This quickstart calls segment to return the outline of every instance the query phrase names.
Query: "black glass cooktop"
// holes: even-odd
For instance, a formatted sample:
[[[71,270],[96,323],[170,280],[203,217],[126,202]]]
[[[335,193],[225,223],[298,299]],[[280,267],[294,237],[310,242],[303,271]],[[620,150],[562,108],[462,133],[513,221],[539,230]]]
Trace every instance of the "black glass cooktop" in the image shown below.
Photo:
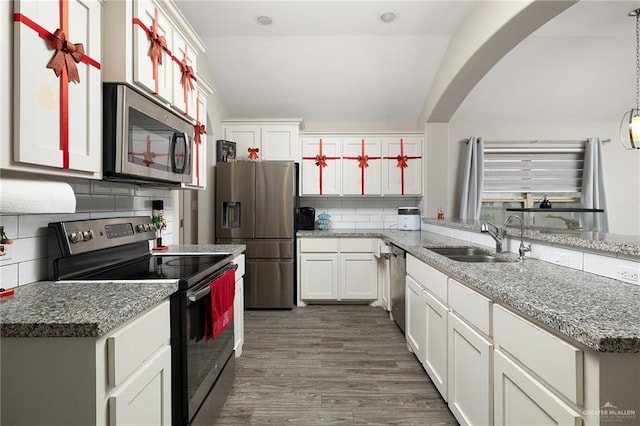
[[[82,279],[99,280],[143,280],[166,279],[174,279],[195,284],[230,262],[233,257],[229,254],[217,254],[213,255],[199,255],[195,256],[189,255],[180,256],[168,255],[152,255],[99,272],[87,276]]]

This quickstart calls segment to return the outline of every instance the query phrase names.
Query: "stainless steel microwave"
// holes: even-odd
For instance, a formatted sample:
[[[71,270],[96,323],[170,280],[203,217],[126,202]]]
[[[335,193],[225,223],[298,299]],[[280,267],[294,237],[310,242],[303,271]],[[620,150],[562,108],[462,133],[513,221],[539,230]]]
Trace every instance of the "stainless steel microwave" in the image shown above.
[[[191,158],[194,129],[193,125],[175,113],[158,104],[127,85],[115,83],[103,83],[103,179],[115,180],[135,183],[158,182],[173,184],[188,183],[192,181],[192,163]]]

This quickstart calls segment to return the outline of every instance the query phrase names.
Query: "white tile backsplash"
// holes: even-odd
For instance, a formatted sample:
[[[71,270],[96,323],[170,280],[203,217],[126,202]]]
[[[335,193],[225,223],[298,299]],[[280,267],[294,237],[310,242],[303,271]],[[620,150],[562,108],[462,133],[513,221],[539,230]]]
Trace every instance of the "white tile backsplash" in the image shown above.
[[[47,227],[50,222],[78,220],[137,215],[152,216],[152,201],[161,198],[164,202],[164,215],[167,222],[167,227],[162,236],[164,245],[178,243],[177,220],[177,209],[174,205],[174,191],[155,188],[145,188],[134,185],[116,182],[70,179],[69,182],[76,196],[77,203],[76,214],[0,215],[0,225],[4,226],[7,237],[14,240],[14,244],[5,245],[6,255],[0,257],[0,287],[9,288],[47,279],[47,258],[48,254]]]

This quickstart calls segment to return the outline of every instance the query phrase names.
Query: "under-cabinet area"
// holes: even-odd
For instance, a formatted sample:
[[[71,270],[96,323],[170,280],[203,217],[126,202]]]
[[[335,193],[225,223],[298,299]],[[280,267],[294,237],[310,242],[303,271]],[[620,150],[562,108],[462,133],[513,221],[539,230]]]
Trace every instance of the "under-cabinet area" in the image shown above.
[[[469,263],[454,261],[436,253],[428,248],[475,246],[465,241],[426,232],[407,232],[391,230],[377,233],[364,231],[299,231],[298,236],[300,266],[299,285],[303,307],[309,290],[322,283],[341,281],[339,256],[352,256],[353,247],[369,248],[374,241],[373,253],[382,245],[393,244],[406,250],[405,313],[405,336],[407,347],[415,356],[460,424],[537,424],[597,425],[618,424],[637,424],[639,411],[640,344],[638,340],[637,303],[640,299],[640,287],[531,258],[516,262],[516,255],[507,254],[503,263]],[[354,275],[359,285],[378,283],[381,292],[373,303],[391,309],[382,303],[383,282],[370,271],[379,271],[374,263]],[[343,293],[327,293],[312,303],[336,302]],[[315,261],[323,266],[304,268]],[[352,282],[340,284],[344,289]]]

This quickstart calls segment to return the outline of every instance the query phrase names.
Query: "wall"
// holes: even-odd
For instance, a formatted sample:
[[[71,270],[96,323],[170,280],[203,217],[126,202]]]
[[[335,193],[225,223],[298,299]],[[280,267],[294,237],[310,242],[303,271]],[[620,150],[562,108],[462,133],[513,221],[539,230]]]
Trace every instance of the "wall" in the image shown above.
[[[177,213],[177,190],[151,189],[134,185],[77,179],[67,179],[76,196],[76,214],[48,214],[26,215],[0,214],[0,225],[4,226],[7,237],[14,240],[13,244],[4,246],[7,254],[0,257],[0,277],[1,287],[9,288],[47,279],[47,226],[49,222],[136,215],[152,216],[152,200],[160,199],[164,200],[164,211],[167,227],[162,236],[164,244],[178,243],[177,230],[178,226]]]
[[[471,136],[481,136],[488,140],[582,140],[596,135],[602,139],[610,139],[611,143],[604,145],[605,167],[605,177],[608,195],[610,226],[610,232],[617,234],[640,235],[640,150],[626,151],[619,140],[618,131],[619,123],[605,122],[532,122],[512,123],[488,122],[482,123],[458,122],[454,119],[449,125],[449,141],[443,138],[433,142],[441,145],[447,142],[448,156],[448,179],[449,185],[447,203],[447,210],[457,213],[458,209],[456,198],[461,141]],[[442,167],[436,158],[427,157],[428,167]],[[427,187],[427,193],[440,187],[438,182],[431,182]]]
[[[402,206],[419,207],[423,210],[419,198],[354,198],[300,197],[300,206],[314,207],[316,211],[316,218],[321,213],[326,212],[331,215],[331,229],[392,229],[397,227],[397,208]]]

